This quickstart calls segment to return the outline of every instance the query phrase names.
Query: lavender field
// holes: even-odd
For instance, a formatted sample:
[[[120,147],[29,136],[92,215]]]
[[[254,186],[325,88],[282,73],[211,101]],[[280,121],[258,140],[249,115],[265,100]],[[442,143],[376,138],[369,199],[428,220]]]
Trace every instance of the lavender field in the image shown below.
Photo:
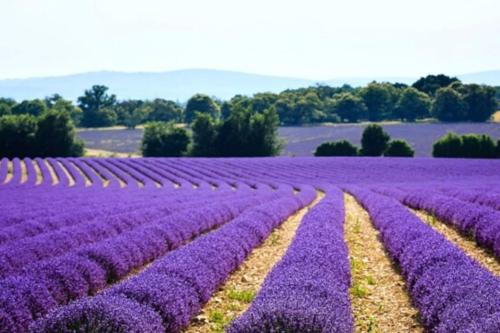
[[[432,143],[449,131],[453,131],[459,134],[476,133],[487,134],[495,138],[500,138],[500,123],[438,123],[422,124],[402,123],[400,124],[389,124],[383,125],[385,129],[393,138],[405,139],[415,148],[417,157],[430,157],[432,153]],[[286,156],[311,156],[318,145],[326,141],[345,139],[360,145],[361,135],[365,125],[357,124],[343,124],[331,126],[296,127],[279,127],[279,135],[286,142],[282,154]],[[88,148],[97,149],[121,153],[138,153],[140,149],[140,142],[142,138],[142,130],[112,129],[90,130],[79,130],[78,135],[84,140]]]
[[[253,159],[81,158],[17,159],[0,161],[0,332],[248,332],[500,332],[500,160],[468,160],[368,158],[280,158]]]

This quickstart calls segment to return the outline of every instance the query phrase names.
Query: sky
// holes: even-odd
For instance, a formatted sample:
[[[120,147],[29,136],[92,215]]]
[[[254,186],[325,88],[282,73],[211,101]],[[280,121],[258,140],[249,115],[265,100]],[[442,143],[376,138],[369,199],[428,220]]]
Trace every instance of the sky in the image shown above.
[[[74,73],[105,70],[133,72],[142,71],[164,71],[192,68],[221,69],[320,80],[349,77],[415,77],[433,73],[445,73],[454,75],[500,68],[500,0],[421,0],[417,1],[391,0],[246,0],[0,0],[0,78],[19,78],[62,75]]]

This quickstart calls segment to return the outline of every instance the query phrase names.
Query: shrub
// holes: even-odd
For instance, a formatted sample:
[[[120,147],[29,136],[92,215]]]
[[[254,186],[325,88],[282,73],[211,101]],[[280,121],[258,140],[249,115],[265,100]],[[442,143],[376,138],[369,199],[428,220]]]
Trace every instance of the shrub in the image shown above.
[[[381,156],[387,148],[390,138],[389,134],[386,133],[380,125],[372,124],[367,126],[363,132],[361,141],[362,145],[361,151],[361,155],[366,156]]]
[[[462,150],[461,157],[472,158],[495,158],[495,151],[496,147],[494,141],[488,135],[468,134],[462,136]]]
[[[176,127],[172,122],[167,123],[163,122],[153,122],[146,125],[143,136],[141,149],[144,157],[172,157],[181,156],[186,153],[190,139],[187,131],[183,128]]]
[[[37,156],[50,157],[59,157],[82,156],[84,152],[84,145],[82,140],[75,138],[75,129],[69,113],[53,110],[44,113],[38,120],[38,125],[35,136],[37,148],[36,149]]]
[[[386,151],[384,152],[384,156],[393,157],[413,157],[415,153],[414,149],[404,140],[394,140],[390,142],[388,147]]]
[[[315,151],[314,156],[354,156],[358,155],[358,149],[356,146],[345,140],[337,141],[325,142],[318,146]]]
[[[51,110],[43,113],[40,117],[35,117],[27,114],[19,115],[12,115],[0,117],[0,156],[5,157],[62,157],[79,156],[83,155],[84,150],[84,146],[83,142],[75,138],[75,129],[69,113],[63,111]]]
[[[36,117],[26,114],[21,115],[11,115],[0,117],[0,156],[9,158],[18,157],[22,158],[25,157],[30,157],[38,154],[35,154],[35,135],[37,127],[37,121]]]
[[[462,142],[461,137],[456,134],[452,132],[449,132],[433,144],[433,157],[460,157],[461,153]]]
[[[468,134],[461,136],[459,136],[451,131],[434,143],[433,148],[433,157],[452,157],[475,158],[494,158],[498,156],[498,144],[496,145],[490,136],[482,134],[483,135],[475,134]]]

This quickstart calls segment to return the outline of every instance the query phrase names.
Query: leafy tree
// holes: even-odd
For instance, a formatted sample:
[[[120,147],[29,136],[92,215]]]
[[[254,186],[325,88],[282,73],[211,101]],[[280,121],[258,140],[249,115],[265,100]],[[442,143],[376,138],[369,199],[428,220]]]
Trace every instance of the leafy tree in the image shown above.
[[[8,115],[12,113],[12,107],[16,105],[16,101],[12,99],[8,98],[0,98],[0,117],[4,115]]]
[[[361,142],[362,144],[361,155],[366,156],[381,156],[387,149],[390,138],[389,134],[386,133],[381,126],[374,124],[370,124],[364,129]]]
[[[140,100],[125,100],[127,101],[122,101],[116,104],[113,109],[117,116],[117,123],[125,126],[128,128],[134,128],[138,125],[146,121],[149,116],[151,109],[144,101]]]
[[[410,121],[427,117],[430,114],[431,100],[425,93],[421,92],[414,88],[410,87],[404,89],[396,106],[396,114],[400,119]]]
[[[248,142],[250,150],[247,156],[274,156],[279,154],[283,145],[278,138],[278,132],[279,118],[274,108],[270,108],[260,113],[254,113],[251,117],[251,129]]]
[[[384,153],[384,156],[393,157],[413,157],[415,153],[414,149],[404,140],[394,140],[390,141],[387,149]]]
[[[42,114],[45,110],[46,112],[47,108],[43,100],[37,99],[33,99],[35,100],[25,100],[18,104],[14,105],[11,109],[12,114],[16,115],[27,114],[35,116]]]
[[[432,109],[432,115],[441,121],[460,121],[466,119],[467,109],[467,104],[459,93],[450,87],[442,88],[437,90],[436,95]]]
[[[27,114],[23,114],[19,115],[9,115],[0,117],[0,156],[10,158],[17,157],[22,158],[37,155],[35,149],[35,135],[37,128],[37,120],[33,115]]]
[[[195,118],[197,113],[204,113],[209,114],[216,119],[218,119],[220,115],[220,108],[217,104],[213,99],[206,95],[200,94],[196,94],[188,100],[185,110],[184,119],[186,123],[191,123]]]
[[[456,134],[452,132],[449,132],[438,140],[433,144],[433,157],[460,157],[462,153],[462,141],[461,137]]]
[[[82,125],[86,127],[95,127],[110,126],[114,124],[117,118],[116,114],[112,108],[116,102],[116,97],[114,94],[108,95],[108,87],[101,85],[94,85],[91,89],[85,90],[84,95],[78,98],[78,105],[83,112]]]
[[[46,105],[49,110],[54,110],[62,112],[67,112],[70,116],[72,120],[74,125],[77,126],[80,124],[82,116],[82,110],[74,105],[72,101],[66,100],[61,97],[58,93],[53,95],[45,98],[44,101]]]
[[[498,158],[500,158],[500,140],[497,140],[496,145],[496,149],[495,156]]]
[[[167,121],[181,122],[183,115],[183,109],[176,103],[174,101],[162,99],[155,99],[148,105],[151,109],[148,119],[151,121]]]
[[[38,120],[38,124],[35,136],[36,144],[36,154],[45,157],[59,157],[82,156],[84,152],[84,146],[83,141],[75,138],[75,129],[69,113],[64,111],[58,111],[54,109],[43,113]]]
[[[271,108],[261,113],[254,112],[249,108],[245,109],[237,109],[233,110],[228,118],[220,122],[207,115],[199,114],[192,126],[193,134],[193,144],[191,150],[191,155],[196,156],[271,156],[279,154],[281,147],[281,143],[278,138],[277,130],[279,121],[275,109]]]
[[[495,96],[495,88],[486,86],[482,86],[475,84],[470,84],[468,85],[464,85],[464,93],[463,100],[468,104],[466,119],[477,122],[483,122],[489,120],[492,115],[497,109],[497,102]]]
[[[218,125],[217,121],[213,119],[213,117],[207,114],[203,114],[199,113],[196,117],[191,127],[193,132],[192,139],[193,139],[192,146],[190,151],[190,155],[195,156],[204,157],[217,156],[217,148],[215,144],[217,138],[218,130]]]
[[[187,151],[190,139],[188,133],[185,128],[176,127],[173,122],[166,123],[164,122],[151,122],[146,125],[143,136],[141,148],[143,156],[148,157],[176,157],[184,155]]]
[[[430,75],[421,78],[415,82],[412,86],[417,89],[432,96],[436,93],[438,89],[443,88],[448,86],[454,82],[460,82],[456,77],[449,77],[440,73],[439,75]]]
[[[340,93],[335,96],[333,100],[333,112],[339,116],[341,120],[346,120],[349,122],[357,122],[361,119],[365,118],[367,113],[367,108],[361,98],[350,93]]]
[[[278,98],[278,95],[268,92],[264,92],[266,93],[259,93],[255,94],[251,100],[251,107],[254,112],[260,113],[264,113],[264,111],[269,109],[274,106],[274,105]]]
[[[358,147],[345,140],[340,141],[324,142],[317,147],[315,151],[314,156],[358,156]]]
[[[367,108],[368,114],[368,119],[371,121],[378,121],[389,118],[393,111],[395,104],[395,98],[391,89],[396,89],[388,84],[384,84],[373,82],[366,87],[362,89],[360,93]]]

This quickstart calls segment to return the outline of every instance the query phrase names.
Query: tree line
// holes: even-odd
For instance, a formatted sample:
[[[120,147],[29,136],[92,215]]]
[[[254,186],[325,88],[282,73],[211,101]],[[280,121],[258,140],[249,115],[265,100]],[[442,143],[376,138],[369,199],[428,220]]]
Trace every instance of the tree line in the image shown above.
[[[169,121],[191,124],[197,113],[209,114],[218,120],[226,120],[233,109],[247,109],[260,114],[273,107],[278,117],[280,125],[297,125],[326,122],[348,122],[396,120],[412,122],[421,119],[434,118],[440,121],[468,121],[481,122],[489,120],[498,107],[500,99],[500,87],[472,84],[464,84],[456,78],[443,75],[429,75],[421,78],[411,85],[399,83],[383,83],[373,82],[363,87],[356,88],[346,85],[339,87],[320,85],[304,88],[286,90],[278,94],[265,92],[249,96],[237,95],[225,102],[202,94],[195,94],[185,104],[165,99],[145,100],[118,100],[116,95],[110,93],[108,87],[101,85],[96,85],[85,91],[77,100],[76,104],[56,94],[44,99],[25,100],[18,103],[12,99],[0,98],[0,116],[27,114],[38,116],[46,110],[54,108],[67,111],[76,126],[87,127],[102,127],[120,125],[132,128],[140,124],[155,121]]]
[[[213,114],[198,113],[194,116],[190,131],[171,122],[153,122],[146,125],[142,142],[141,149],[143,156],[179,156],[212,157],[261,156],[274,156],[280,153],[282,144],[278,137],[278,118],[274,109],[268,109],[259,114],[247,109],[234,110],[224,119],[216,118]]]
[[[398,157],[414,157],[415,151],[407,141],[398,139],[392,140],[389,134],[380,125],[374,124],[370,124],[363,130],[361,141],[361,148],[346,140],[332,141],[325,142],[319,145],[314,152],[314,156],[375,156]],[[500,158],[500,139],[495,142],[490,136],[483,134],[472,134],[458,135],[454,132],[450,132],[433,143],[432,157],[458,158]]]

